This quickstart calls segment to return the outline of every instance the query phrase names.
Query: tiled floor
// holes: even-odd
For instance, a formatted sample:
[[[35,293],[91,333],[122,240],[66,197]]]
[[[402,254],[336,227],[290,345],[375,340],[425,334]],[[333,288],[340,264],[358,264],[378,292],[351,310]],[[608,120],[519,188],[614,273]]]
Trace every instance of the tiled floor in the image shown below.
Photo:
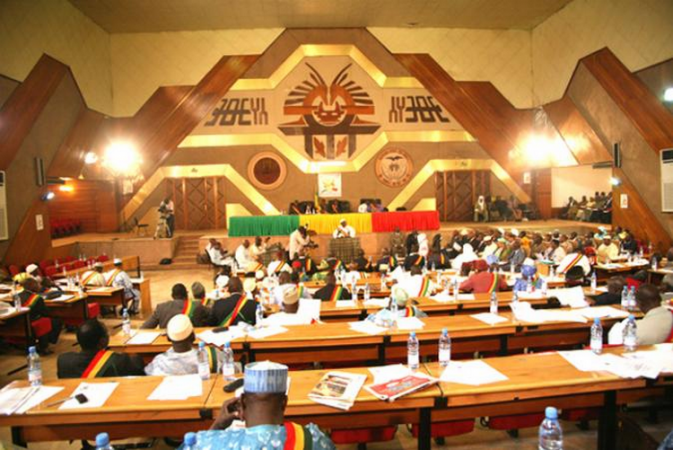
[[[459,450],[473,450],[486,448],[496,450],[537,449],[537,429],[523,429],[518,439],[511,438],[503,431],[486,430],[477,424],[474,432],[466,435],[448,438],[444,446],[433,444],[433,448],[449,448]],[[145,273],[151,280],[152,298],[155,305],[170,298],[171,286],[179,281],[189,287],[195,281],[200,281],[209,289],[213,286],[212,273],[207,270],[195,270],[186,272],[166,271]],[[574,424],[563,422],[565,436],[564,449],[569,450],[581,450],[595,448],[596,442],[595,422],[590,431],[580,431]],[[0,348],[0,387],[15,379],[23,379],[26,375],[25,370],[8,377],[7,372],[22,365],[25,361],[23,352],[16,349]],[[42,358],[45,378],[54,378],[56,374],[56,354],[72,350],[75,340],[74,333],[64,333],[55,349],[55,354]],[[410,450],[416,448],[416,440],[401,426],[394,441],[384,443],[367,445],[370,450]],[[661,415],[659,424],[653,425],[649,424],[643,419],[639,419],[639,423],[656,439],[661,440],[673,429],[673,411],[669,411]],[[78,443],[70,444],[63,442],[30,445],[31,449],[45,450],[76,449],[81,448]],[[1,442],[10,442],[10,429],[0,428],[0,449],[2,449]],[[169,449],[164,442],[158,440],[152,448],[157,449]],[[104,320],[110,328],[119,325],[119,320],[113,319]],[[340,449],[354,450],[356,445],[343,445]],[[141,321],[136,320],[134,325],[139,325]]]

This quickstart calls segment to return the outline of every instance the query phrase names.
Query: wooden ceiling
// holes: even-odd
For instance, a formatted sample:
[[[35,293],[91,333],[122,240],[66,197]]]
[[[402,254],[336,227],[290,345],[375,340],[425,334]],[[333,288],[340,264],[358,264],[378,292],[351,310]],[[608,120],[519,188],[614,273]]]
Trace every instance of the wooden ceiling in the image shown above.
[[[254,28],[327,28],[350,27],[433,27],[491,29],[532,29],[573,0],[338,0],[104,0],[69,0],[72,4],[109,33],[131,33]]]

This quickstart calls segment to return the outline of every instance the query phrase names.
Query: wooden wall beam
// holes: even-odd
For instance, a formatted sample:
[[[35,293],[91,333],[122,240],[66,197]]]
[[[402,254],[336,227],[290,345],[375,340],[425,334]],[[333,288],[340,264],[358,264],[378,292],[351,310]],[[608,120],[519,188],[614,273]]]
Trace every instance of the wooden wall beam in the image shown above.
[[[12,93],[5,103],[0,111],[0,170],[6,170],[16,155],[33,125],[53,94],[68,70],[67,66],[44,54],[25,79]]]
[[[77,178],[81,174],[84,163],[84,159],[87,152],[91,151],[96,136],[99,131],[104,118],[103,114],[90,110],[87,106],[83,106],[75,124],[53,158],[47,172],[48,177],[66,177]]]
[[[607,47],[582,59],[579,63],[583,63],[628,118],[656,153],[665,148],[673,148],[673,115],[665,108],[661,102],[636,75],[630,72],[622,63]]]

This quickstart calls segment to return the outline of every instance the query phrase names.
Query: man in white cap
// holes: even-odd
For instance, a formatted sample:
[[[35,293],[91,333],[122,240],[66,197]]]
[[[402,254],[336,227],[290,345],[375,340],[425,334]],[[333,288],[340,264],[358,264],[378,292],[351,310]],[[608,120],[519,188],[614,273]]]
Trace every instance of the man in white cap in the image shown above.
[[[352,226],[348,225],[346,219],[341,219],[338,227],[334,230],[333,234],[333,238],[337,239],[338,238],[351,238],[355,237],[355,230]]]
[[[194,330],[190,318],[184,314],[180,314],[173,317],[169,322],[167,328],[167,335],[172,347],[165,352],[157,355],[145,368],[146,375],[163,376],[198,374],[198,364],[197,351],[193,345],[195,339]],[[212,347],[205,347],[208,354],[212,373],[217,373],[221,359],[221,353]]]
[[[122,259],[116,258],[113,260],[114,268],[105,275],[107,286],[120,287],[124,289],[124,307],[128,309],[129,313],[137,315],[140,298],[140,293],[134,289],[132,280],[128,274],[123,269]]]
[[[292,284],[281,286],[279,286],[278,289],[282,296],[282,303],[283,311],[271,315],[264,320],[264,323],[268,325],[290,326],[297,325],[308,325],[312,323],[312,317],[308,315],[298,313],[300,308],[300,299],[299,292],[296,286]],[[310,301],[319,302],[319,300],[307,300]]]
[[[42,275],[37,265],[33,264],[29,264],[26,268],[26,272],[27,276],[36,279],[42,291],[44,291],[50,288],[55,287],[55,285],[52,280],[48,277]]]
[[[93,267],[94,270],[84,272],[81,279],[82,286],[90,286],[103,287],[107,285],[105,277],[103,272],[104,266],[102,262],[96,262]]]
[[[234,397],[225,401],[218,416],[209,431],[198,432],[197,439],[200,447],[214,450],[225,449],[240,449],[259,450],[268,448],[281,449],[332,450],[337,449],[329,438],[314,424],[304,426],[285,420],[284,413],[288,399],[287,394],[288,370],[287,366],[267,361],[250,363],[245,366],[243,392],[239,398]],[[230,426],[236,418],[245,422],[245,428],[235,428]]]

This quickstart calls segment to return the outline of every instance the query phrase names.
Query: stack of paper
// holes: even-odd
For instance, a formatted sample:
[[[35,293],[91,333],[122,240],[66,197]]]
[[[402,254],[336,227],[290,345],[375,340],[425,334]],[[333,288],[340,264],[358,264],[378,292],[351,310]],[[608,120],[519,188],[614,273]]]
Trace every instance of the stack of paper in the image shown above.
[[[13,388],[11,383],[0,391],[0,414],[7,415],[18,414],[22,414],[50,398],[65,388],[61,387],[47,386],[33,387]]]
[[[673,371],[673,359],[668,355],[657,354],[657,351],[647,352],[637,352],[621,356],[614,354],[605,354],[599,355],[595,354],[589,350],[583,350],[579,351],[563,351],[558,353],[563,357],[577,369],[584,372],[595,371],[606,371],[622,378],[638,378],[642,377],[656,379],[661,372]]]
[[[548,292],[548,297],[556,297],[563,306],[569,306],[573,308],[583,308],[589,306],[585,300],[583,289],[580,285],[576,287],[561,289],[555,289]]]
[[[393,402],[396,399],[427,387],[437,383],[438,380],[428,375],[421,372],[415,372],[381,383],[367,385],[365,389],[381,400]]]
[[[500,316],[496,314],[486,313],[480,313],[478,314],[471,315],[471,317],[481,321],[490,325],[494,325],[498,323],[507,322],[508,320],[507,318]]]
[[[400,330],[413,330],[422,329],[425,325],[421,320],[416,317],[403,317],[397,319],[397,328]]]
[[[95,408],[103,406],[119,384],[118,382],[96,383],[90,383],[82,382],[73,393],[70,399],[61,405],[60,409],[72,409]],[[79,394],[84,394],[88,401],[85,403],[80,403],[74,398]]]
[[[528,302],[519,302],[516,304],[511,302],[510,307],[518,321],[530,323],[559,322],[570,322],[587,323],[587,318],[577,311],[551,310],[535,310]]]
[[[362,333],[370,335],[376,335],[384,332],[388,329],[378,326],[373,321],[367,320],[356,322],[349,322],[349,327],[353,330]]]
[[[440,381],[476,386],[498,382],[507,380],[508,378],[482,360],[476,360],[463,362],[453,361],[445,368],[440,377]]]
[[[428,297],[431,299],[438,302],[443,303],[454,301],[456,300],[454,295],[452,295],[443,291],[435,295]]]
[[[201,396],[203,392],[202,381],[198,374],[192,374],[192,375],[170,376],[165,377],[159,385],[149,396],[147,400],[156,400],[160,401],[175,400],[185,400],[191,397],[197,397]]]
[[[329,372],[324,375],[316,386],[312,389],[308,395],[309,398],[317,403],[337,408],[343,410],[349,410],[354,403],[367,377],[363,374],[357,374],[346,372]]]
[[[248,336],[255,339],[264,339],[264,338],[284,333],[288,331],[288,329],[281,326],[276,325],[273,325],[260,328],[253,328],[248,331]]]
[[[370,299],[363,302],[364,306],[367,307],[387,308],[390,302],[390,298],[383,298],[379,299]]]
[[[146,345],[150,344],[160,336],[162,332],[156,331],[141,331],[143,332],[138,331],[128,340],[126,342],[127,345]]]
[[[609,306],[599,306],[595,307],[584,308],[577,311],[577,312],[590,319],[597,318],[627,318],[630,312],[622,310]]]
[[[670,348],[673,344],[659,344],[656,351],[639,351],[632,353],[624,354],[624,358],[635,359],[645,361],[651,364],[661,364],[661,372],[666,373],[673,373],[673,349]]]

